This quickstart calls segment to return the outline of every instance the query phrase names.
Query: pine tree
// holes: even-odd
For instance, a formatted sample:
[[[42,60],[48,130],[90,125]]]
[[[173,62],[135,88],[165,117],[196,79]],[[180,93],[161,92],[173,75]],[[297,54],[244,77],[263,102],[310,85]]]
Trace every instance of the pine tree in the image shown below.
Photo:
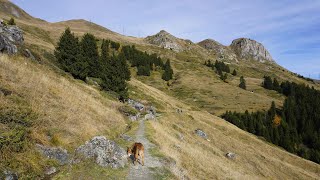
[[[270,76],[264,76],[264,78],[263,87],[270,90],[273,90],[273,84],[272,80]]]
[[[239,87],[245,90],[246,90],[246,82],[243,76],[240,77],[240,82]]]
[[[87,76],[89,69],[88,71],[88,67],[89,65],[85,62],[84,62],[82,57],[80,54],[80,50],[78,38],[73,35],[75,34],[71,33],[71,32],[70,28],[67,28],[60,38],[57,46],[55,50],[54,54],[62,69],[68,72],[69,72],[76,78],[84,80]]]
[[[237,73],[235,69],[234,69],[232,73],[233,76],[237,76]]]
[[[99,77],[100,73],[99,62],[99,56],[98,49],[95,36],[91,34],[88,33],[84,35],[80,44],[81,44],[81,53],[83,60],[84,61],[89,64],[89,73],[88,75],[92,77]]]
[[[173,78],[173,71],[170,64],[170,60],[167,60],[164,66],[164,72],[162,76],[162,79],[166,81],[168,81]]]
[[[123,52],[120,52],[118,56],[119,66],[122,78],[128,81],[130,80],[131,76],[128,64],[127,63],[126,58]]]
[[[277,79],[275,78],[274,77],[273,84],[273,90],[277,91],[281,93],[281,90],[280,85]]]

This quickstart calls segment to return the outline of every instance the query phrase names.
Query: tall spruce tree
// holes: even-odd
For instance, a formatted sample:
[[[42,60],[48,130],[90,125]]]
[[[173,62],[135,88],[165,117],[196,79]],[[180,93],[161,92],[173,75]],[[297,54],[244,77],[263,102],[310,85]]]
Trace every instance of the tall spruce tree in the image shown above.
[[[100,73],[99,60],[99,56],[98,49],[95,36],[91,34],[87,33],[83,36],[83,37],[80,44],[81,44],[81,53],[83,60],[89,64],[89,73],[88,75],[92,77],[99,77]]]
[[[164,67],[164,72],[162,76],[162,79],[166,81],[168,81],[173,78],[173,71],[171,67],[170,60],[168,59],[165,64]]]
[[[243,76],[240,77],[240,82],[239,87],[245,90],[246,90],[246,82]]]
[[[62,69],[68,72],[69,72],[76,78],[84,80],[87,76],[89,71],[88,68],[88,63],[84,61],[80,53],[80,48],[78,38],[74,36],[75,35],[71,32],[70,28],[67,28],[61,36],[59,40],[58,44],[55,50],[54,54]]]
[[[234,69],[232,73],[233,76],[237,76],[237,73],[235,69]]]

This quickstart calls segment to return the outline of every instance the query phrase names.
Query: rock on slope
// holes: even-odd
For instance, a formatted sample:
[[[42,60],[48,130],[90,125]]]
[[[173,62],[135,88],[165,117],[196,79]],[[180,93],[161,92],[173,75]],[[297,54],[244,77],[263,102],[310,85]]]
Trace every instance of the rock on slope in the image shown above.
[[[7,26],[3,25],[0,21],[0,53],[5,52],[6,52],[9,54],[16,54],[18,50],[16,44],[22,44],[24,40],[22,30],[21,30],[16,26]]]
[[[180,40],[169,33],[163,30],[160,31],[160,32],[152,36],[149,36],[144,39],[151,44],[153,44],[164,48],[173,50],[177,52],[179,52],[183,50],[183,49],[182,45],[178,42]]]
[[[230,46],[239,57],[243,59],[250,58],[262,62],[267,61],[274,62],[273,58],[272,57],[265,47],[260,43],[254,40],[246,38],[241,38],[233,40]]]

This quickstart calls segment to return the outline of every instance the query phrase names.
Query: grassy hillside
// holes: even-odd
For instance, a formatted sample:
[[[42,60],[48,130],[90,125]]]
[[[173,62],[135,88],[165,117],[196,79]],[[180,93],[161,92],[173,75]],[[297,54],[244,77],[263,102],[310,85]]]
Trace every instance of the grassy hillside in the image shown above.
[[[1,120],[0,125],[1,132],[0,136],[11,138],[7,144],[1,150],[0,169],[7,168],[17,169],[18,174],[38,175],[42,173],[44,168],[51,163],[41,159],[40,154],[35,153],[34,144],[38,143],[51,146],[60,146],[65,148],[71,152],[77,147],[94,136],[99,135],[104,135],[111,139],[118,138],[120,133],[124,133],[126,126],[126,119],[119,113],[118,108],[121,105],[111,97],[79,81],[77,81],[65,74],[56,73],[46,66],[34,63],[27,59],[19,57],[8,57],[2,54],[0,57],[0,91],[8,93],[0,93],[1,104],[0,107]],[[27,122],[14,122],[14,125],[6,120],[9,114],[13,120],[20,119]],[[20,133],[24,133],[22,137],[18,138]],[[13,141],[15,136],[19,139]],[[17,149],[16,152],[9,150]]]
[[[136,77],[136,69],[131,69],[133,78],[129,83],[130,97],[143,101],[152,102],[156,107],[161,116],[158,120],[148,122],[147,130],[150,138],[157,145],[157,149],[165,156],[168,161],[173,174],[180,178],[184,174],[193,179],[215,179],[219,178],[244,179],[317,179],[320,175],[320,169],[319,165],[298,157],[241,130],[216,116],[221,114],[228,110],[243,112],[247,110],[252,111],[268,109],[273,100],[279,108],[285,97],[273,91],[262,89],[261,84],[264,75],[276,77],[281,81],[287,80],[310,85],[320,90],[320,86],[300,78],[283,68],[275,64],[246,60],[237,62],[221,59],[230,64],[231,70],[236,69],[239,74],[235,77],[228,75],[227,83],[221,81],[215,72],[203,64],[207,59],[215,60],[220,58],[213,52],[208,51],[196,44],[186,44],[189,49],[178,53],[149,44],[142,38],[127,37],[95,24],[84,20],[72,20],[64,22],[50,23],[34,18],[5,0],[0,0],[0,18],[8,19],[12,16],[16,17],[17,24],[24,30],[25,42],[24,47],[30,49],[41,58],[39,63],[17,56],[11,57],[0,55],[0,101],[0,116],[7,117],[8,113],[15,119],[22,119],[9,125],[5,122],[0,122],[0,132],[6,132],[13,137],[22,137],[9,143],[9,148],[2,150],[0,161],[0,171],[7,166],[15,170],[21,175],[40,176],[45,168],[57,163],[45,160],[34,150],[34,144],[39,143],[52,146],[61,146],[71,151],[78,146],[95,135],[104,135],[117,141],[124,147],[126,143],[117,139],[120,133],[125,131],[127,120],[117,110],[121,104],[111,96],[71,77],[58,68],[53,55],[54,48],[62,32],[68,26],[79,36],[85,33],[89,32],[101,39],[108,39],[125,44],[136,45],[137,49],[151,53],[157,53],[164,59],[169,58],[175,74],[174,79],[168,84],[162,80],[160,72],[152,72],[151,77]],[[62,167],[60,173],[55,177],[60,178],[76,179],[83,176],[88,179],[98,178],[99,176],[124,178],[127,173],[127,169],[116,171],[98,167],[90,162],[71,167]],[[195,135],[194,130],[199,128],[206,132],[210,141],[205,140]],[[238,85],[241,74],[245,77],[247,84],[247,90],[240,89]],[[224,156],[228,152],[236,152],[236,160],[230,160]],[[19,13],[19,17],[14,16],[11,6]],[[183,114],[175,113],[177,109],[183,109]],[[16,148],[18,152],[9,152],[11,148]],[[170,166],[170,162],[176,162],[176,166]]]

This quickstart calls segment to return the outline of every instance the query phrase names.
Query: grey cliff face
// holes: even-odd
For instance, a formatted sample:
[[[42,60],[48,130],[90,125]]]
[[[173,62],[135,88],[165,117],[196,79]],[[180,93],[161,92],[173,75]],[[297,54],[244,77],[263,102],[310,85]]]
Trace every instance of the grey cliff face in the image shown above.
[[[273,58],[272,57],[265,47],[260,43],[254,40],[249,39],[245,38],[241,38],[233,40],[230,46],[240,58],[253,58],[253,59],[261,62],[268,61],[274,62]]]

